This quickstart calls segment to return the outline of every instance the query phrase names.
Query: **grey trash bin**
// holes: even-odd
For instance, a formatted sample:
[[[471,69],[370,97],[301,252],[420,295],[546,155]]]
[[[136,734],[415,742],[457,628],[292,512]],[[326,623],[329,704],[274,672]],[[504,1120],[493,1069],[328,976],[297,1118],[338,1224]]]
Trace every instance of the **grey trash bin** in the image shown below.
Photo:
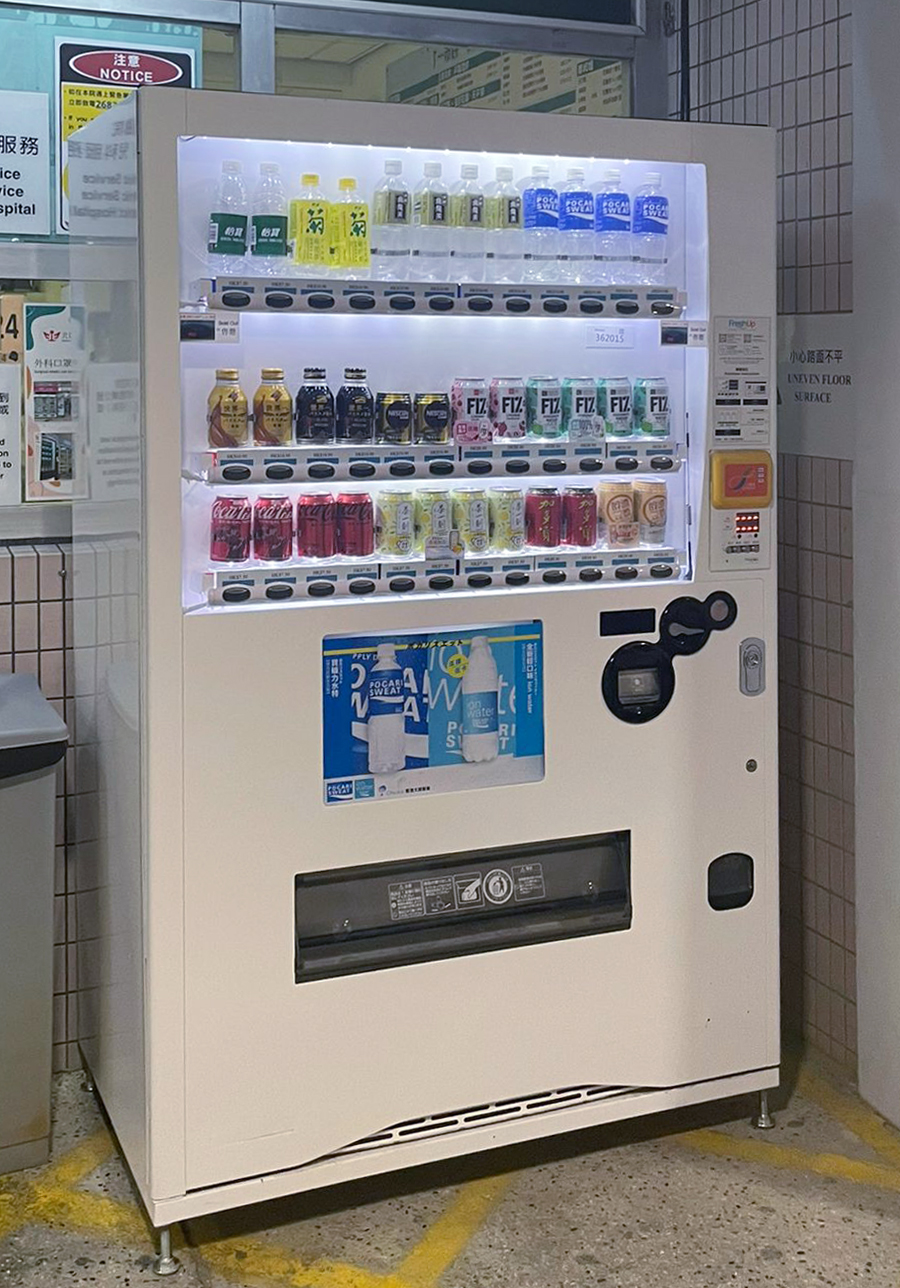
[[[68,730],[30,675],[0,675],[0,1173],[40,1164],[49,1154],[52,1025],[53,915],[55,822],[55,766],[65,754]]]

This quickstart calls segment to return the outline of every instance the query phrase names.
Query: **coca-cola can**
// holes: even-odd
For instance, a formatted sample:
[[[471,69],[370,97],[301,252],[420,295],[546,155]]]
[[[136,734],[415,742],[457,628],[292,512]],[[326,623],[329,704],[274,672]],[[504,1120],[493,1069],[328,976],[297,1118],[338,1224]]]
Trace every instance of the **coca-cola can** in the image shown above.
[[[315,491],[300,494],[297,507],[297,552],[300,557],[315,558],[328,558],[336,554],[336,503],[333,495],[326,491]]]
[[[597,495],[592,487],[572,485],[565,487],[563,495],[563,539],[566,544],[582,547],[593,547],[597,539]]]
[[[252,507],[247,495],[225,495],[217,497],[212,506],[210,530],[210,559],[214,562],[242,563],[250,558],[251,549]]]
[[[372,498],[368,493],[356,492],[338,493],[336,504],[337,546],[339,553],[359,558],[371,555],[374,551],[375,535],[374,508]]]
[[[541,548],[554,548],[560,545],[562,532],[562,498],[557,487],[534,487],[529,489],[526,495],[526,525],[527,543],[531,546]]]
[[[289,496],[280,494],[261,494],[254,507],[253,542],[255,559],[266,561],[285,561],[291,559],[293,543],[293,507]]]

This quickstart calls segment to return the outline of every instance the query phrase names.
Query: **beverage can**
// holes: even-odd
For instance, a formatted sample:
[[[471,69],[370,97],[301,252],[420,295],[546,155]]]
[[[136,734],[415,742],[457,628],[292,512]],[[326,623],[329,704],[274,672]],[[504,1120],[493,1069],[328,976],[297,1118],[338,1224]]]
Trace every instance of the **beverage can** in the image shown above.
[[[481,378],[459,378],[454,380],[451,389],[451,404],[454,440],[459,444],[467,445],[492,442],[492,430],[489,412],[489,389],[488,382]]]
[[[261,371],[261,383],[254,396],[253,403],[253,437],[255,445],[280,446],[290,444],[292,437],[293,399],[284,382],[284,371],[279,368],[266,368]]]
[[[626,378],[606,378],[598,381],[597,386],[598,411],[604,426],[606,435],[618,437],[632,436],[633,430],[632,397],[631,381]]]
[[[303,382],[296,397],[296,439],[299,444],[330,443],[335,439],[335,407],[333,395],[327,383],[325,368],[305,368]]]
[[[642,544],[653,545],[660,545],[664,543],[667,523],[667,490],[665,482],[658,480],[634,480],[634,495],[636,518],[639,529],[639,539]]]
[[[567,377],[563,380],[562,397],[563,431],[567,436],[570,443],[593,445],[602,443],[604,436],[604,428],[603,421],[598,411],[597,382],[593,377]]]
[[[415,515],[414,494],[411,488],[383,488],[378,494],[376,512],[376,539],[379,552],[391,556],[407,556],[412,552],[415,536]]]
[[[418,443],[444,444],[449,442],[451,418],[450,400],[447,394],[442,392],[416,393],[414,403],[414,440]]]
[[[485,489],[474,487],[462,487],[453,491],[453,511],[454,525],[458,532],[464,550],[469,553],[483,553],[488,549],[490,541],[490,530],[488,497]]]
[[[634,490],[631,480],[616,480],[600,483],[598,489],[600,520],[604,526],[606,541],[611,546],[622,547],[636,545],[638,538],[638,525],[635,519]]]
[[[290,559],[293,551],[293,506],[289,496],[282,494],[264,494],[260,495],[254,506],[253,527],[253,540],[254,558],[265,561],[285,561]]]
[[[491,543],[495,549],[505,551],[521,551],[525,543],[525,494],[522,488],[513,486],[491,488],[489,497],[490,513]]]
[[[409,393],[397,392],[381,392],[376,395],[375,406],[375,441],[382,444],[405,445],[412,442],[412,401]]]
[[[301,493],[297,506],[297,553],[301,558],[331,558],[336,552],[336,506],[334,496],[324,489]]]
[[[551,439],[559,439],[563,434],[562,414],[562,387],[560,381],[553,377],[532,377],[526,383],[526,410],[527,428],[529,436]]]
[[[428,556],[452,553],[453,531],[453,502],[451,492],[443,488],[423,488],[416,491],[415,502],[415,515],[416,547]]]
[[[668,381],[663,378],[640,378],[634,382],[633,408],[635,433],[660,437],[666,437],[670,435],[671,418]]]
[[[501,439],[520,439],[524,437],[527,429],[526,418],[526,392],[525,383],[521,378],[505,377],[495,377],[490,381],[489,396],[489,413],[494,437]]]
[[[235,369],[217,369],[216,374],[216,383],[209,395],[207,407],[208,441],[210,447],[226,449],[246,445],[248,437],[248,400],[239,383],[239,372]]]
[[[563,491],[563,540],[565,544],[581,547],[593,547],[597,540],[597,495],[592,487],[580,485],[568,485]]]
[[[337,442],[358,443],[370,443],[374,441],[375,412],[373,394],[366,384],[367,374],[364,368],[344,368],[344,382],[337,393],[335,430]]]
[[[528,490],[525,503],[526,533],[528,545],[540,548],[555,548],[561,544],[562,534],[562,500],[559,490],[554,487],[533,487]]]
[[[252,507],[247,495],[221,495],[216,498],[211,508],[210,541],[210,559],[214,562],[242,563],[250,558],[251,549]]]
[[[338,553],[359,558],[373,554],[375,546],[374,508],[372,498],[367,492],[345,492],[338,494],[336,502],[336,546]]]

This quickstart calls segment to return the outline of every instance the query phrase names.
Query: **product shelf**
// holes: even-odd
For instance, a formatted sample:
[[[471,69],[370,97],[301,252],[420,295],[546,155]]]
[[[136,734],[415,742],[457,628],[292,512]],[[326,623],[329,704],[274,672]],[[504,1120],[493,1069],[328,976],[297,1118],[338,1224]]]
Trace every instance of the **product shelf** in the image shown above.
[[[625,285],[581,286],[559,284],[436,283],[356,281],[336,279],[233,277],[219,276],[199,279],[191,283],[192,298],[215,311],[321,314],[336,313],[385,315],[389,314],[568,317],[663,320],[683,317],[687,307],[687,295],[673,287]],[[202,326],[202,315],[187,322],[195,329]],[[209,325],[214,333],[214,319]]]

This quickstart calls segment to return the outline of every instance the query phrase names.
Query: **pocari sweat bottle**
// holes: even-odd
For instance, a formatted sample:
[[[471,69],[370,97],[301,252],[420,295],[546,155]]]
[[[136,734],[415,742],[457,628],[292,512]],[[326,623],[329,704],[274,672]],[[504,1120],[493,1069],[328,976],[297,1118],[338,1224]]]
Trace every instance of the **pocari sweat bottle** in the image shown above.
[[[595,279],[598,283],[613,284],[626,284],[633,281],[634,273],[631,228],[631,204],[629,196],[622,188],[621,172],[617,169],[610,169],[605,174],[595,201]]]
[[[442,180],[442,165],[438,162],[426,162],[424,166],[424,178],[415,190],[413,203],[414,217],[411,276],[413,280],[448,282],[450,274],[450,204],[447,184]]]
[[[513,182],[513,171],[511,167],[499,166],[496,170],[496,180],[486,191],[487,224],[485,277],[487,281],[502,283],[521,283],[523,276],[523,258],[522,195]]]
[[[385,172],[374,191],[371,259],[373,279],[384,281],[408,281],[411,249],[412,203],[409,188],[402,176],[402,161],[389,158],[385,163]]]
[[[390,774],[404,768],[406,759],[405,749],[404,678],[403,671],[396,658],[395,645],[391,643],[382,643],[377,646],[376,661],[368,677],[367,691],[368,767],[372,774]]]
[[[251,271],[256,274],[277,276],[287,274],[289,261],[288,226],[288,204],[281,178],[279,165],[271,163],[262,163],[259,169],[259,180],[252,198],[251,233]]]
[[[225,160],[209,217],[207,239],[207,248],[210,268],[214,271],[233,276],[246,272],[244,260],[247,251],[249,208],[247,192],[243,181],[241,162],[234,160]]]
[[[467,668],[461,684],[462,710],[462,753],[464,760],[470,763],[490,761],[499,755],[498,669],[486,636],[479,635],[472,638]]]
[[[570,168],[567,172],[567,179],[559,194],[559,281],[577,284],[588,284],[593,278],[594,230],[594,196],[586,187],[583,168]]]
[[[549,168],[535,165],[523,193],[525,280],[531,282],[552,282],[558,274],[558,217],[559,199],[557,191],[550,185]]]
[[[634,201],[632,235],[632,251],[637,282],[652,285],[664,285],[667,265],[667,240],[669,220],[669,200],[662,190],[662,174],[652,172],[647,174],[645,183],[637,190]]]

